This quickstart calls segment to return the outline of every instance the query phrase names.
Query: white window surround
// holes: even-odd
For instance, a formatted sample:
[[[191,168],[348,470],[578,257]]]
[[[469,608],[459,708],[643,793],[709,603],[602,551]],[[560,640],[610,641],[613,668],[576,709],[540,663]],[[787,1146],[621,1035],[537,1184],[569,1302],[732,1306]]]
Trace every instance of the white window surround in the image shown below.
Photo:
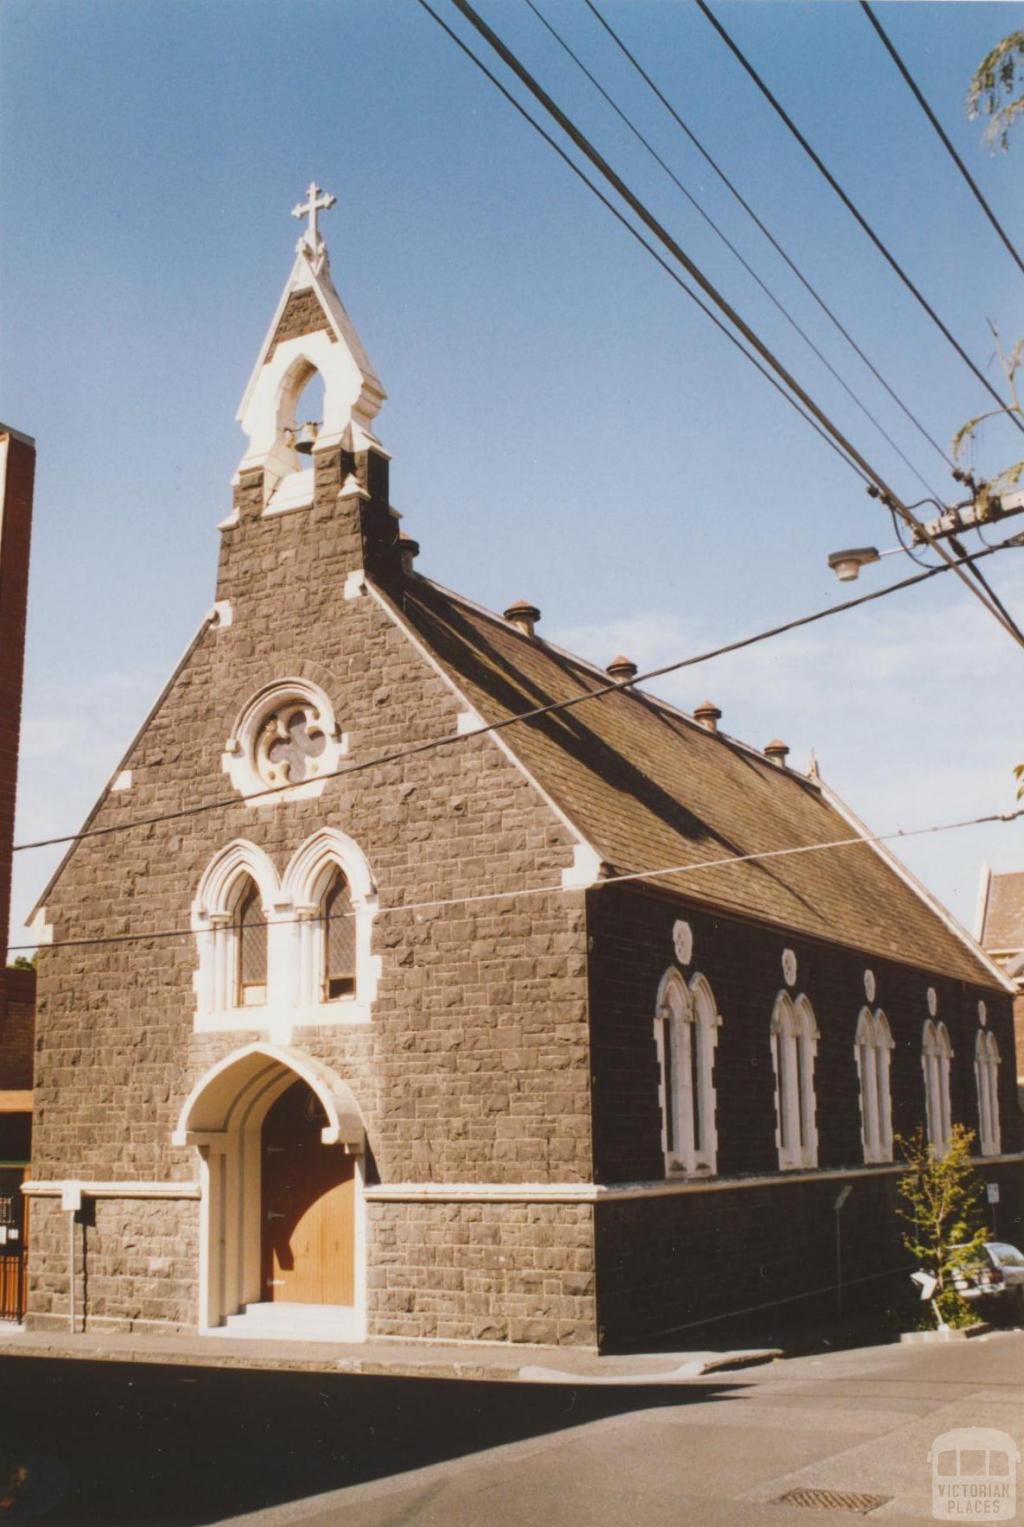
[[[349,738],[338,728],[332,703],[322,689],[305,679],[292,677],[267,685],[250,699],[237,717],[222,757],[222,768],[242,796],[259,796],[253,803],[259,809],[271,809],[287,802],[318,797],[324,789],[327,776],[337,769],[348,750]],[[325,746],[321,753],[309,761],[310,776],[287,789],[274,789],[259,772],[256,756],[261,728],[273,713],[292,702],[311,708],[325,739]]]
[[[714,1175],[717,1164],[716,1095],[713,1083],[714,1053],[722,1020],[709,982],[698,972],[687,982],[678,969],[672,966],[663,976],[658,989],[654,1028],[660,1076],[659,1095],[662,1117],[662,1146],[667,1176],[680,1173]]]
[[[771,1019],[770,1036],[775,1085],[776,1141],[780,1170],[815,1168],[818,1163],[818,1138],[816,1126],[816,1100],[814,1088],[814,1067],[819,1033],[813,1009],[805,995],[794,997],[782,990],[777,996]]]
[[[294,1027],[364,1024],[370,1022],[381,969],[381,957],[372,953],[372,926],[378,905],[376,888],[367,862],[355,843],[337,828],[321,828],[298,848],[281,879],[265,852],[247,840],[237,839],[218,852],[203,874],[192,909],[192,927],[197,937],[198,967],[193,981],[197,999],[194,1026],[197,1032],[261,1031],[280,1043],[289,1043]],[[322,988],[323,940],[320,899],[336,867],[345,875],[351,894],[356,933],[356,972],[354,994],[332,1001],[324,1001]],[[268,933],[267,1001],[261,1006],[238,1007],[234,978],[235,958],[232,912],[245,877],[251,877],[260,892]]]
[[[864,1163],[889,1162],[893,1161],[893,1142],[890,1080],[891,1054],[894,1044],[887,1018],[882,1010],[865,1007],[860,1012],[855,1037],[854,1052],[860,1086],[861,1129]]]
[[[998,1070],[1000,1063],[998,1044],[993,1033],[979,1027],[975,1047],[975,1073],[977,1089],[979,1116],[979,1148],[982,1155],[991,1156],[1001,1154],[1001,1132],[998,1085]]]
[[[950,1063],[954,1053],[945,1024],[934,1022],[930,1017],[924,1024],[922,1043],[922,1069],[924,1073],[927,1132],[929,1141],[937,1155],[944,1155],[949,1143],[951,1132]]]

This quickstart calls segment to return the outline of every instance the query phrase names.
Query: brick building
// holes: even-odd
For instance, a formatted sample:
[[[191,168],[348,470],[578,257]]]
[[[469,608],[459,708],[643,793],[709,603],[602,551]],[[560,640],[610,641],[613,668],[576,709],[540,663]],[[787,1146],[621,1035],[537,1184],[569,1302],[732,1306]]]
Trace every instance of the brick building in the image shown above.
[[[6,957],[11,901],[12,859],[19,752],[35,460],[34,440],[0,423],[0,932]],[[6,958],[0,960],[0,1319],[16,1319],[21,1315],[23,1298],[24,1212],[18,1189],[28,1169],[31,1146],[35,970],[7,967]]]
[[[629,687],[630,664],[610,665],[625,688],[532,721],[480,732],[521,712],[600,689],[609,674],[544,643],[529,604],[495,615],[418,574],[388,497],[388,456],[372,429],[384,392],[333,287],[314,212],[239,410],[247,443],[224,524],[215,603],[86,824],[149,824],[76,842],[39,902],[41,954],[29,1323],[65,1324],[72,1308],[91,1326],[612,1345],[818,1293],[835,1282],[833,1199],[851,1182],[845,1274],[855,1285],[900,1268],[892,1136],[926,1120],[939,1147],[955,1119],[979,1128],[987,1173],[1003,1185],[1004,1234],[1019,1211],[1009,985],[971,940],[878,846],[748,859],[862,832],[822,783],[789,769],[782,744],[762,753],[723,734],[712,705],[691,717]],[[323,418],[309,428],[295,409],[314,372],[324,382]],[[68,1216],[74,1216],[75,1284],[68,1275]]]
[[[977,941],[1013,985],[1015,991],[1014,1014],[1018,1092],[1024,1107],[1024,872],[994,873],[987,864],[982,870],[979,897]]]

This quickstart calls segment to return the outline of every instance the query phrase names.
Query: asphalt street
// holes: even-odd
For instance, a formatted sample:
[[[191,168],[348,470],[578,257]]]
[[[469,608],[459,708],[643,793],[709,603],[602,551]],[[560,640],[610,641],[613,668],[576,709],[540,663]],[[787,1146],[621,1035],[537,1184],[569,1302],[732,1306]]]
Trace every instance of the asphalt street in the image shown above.
[[[960,1427],[994,1427],[1020,1442],[1024,1428],[1024,1331],[1011,1331],[939,1347],[888,1346],[803,1357],[671,1387],[596,1388],[233,1370],[21,1358],[0,1362],[0,1507],[5,1521],[126,1524],[246,1523],[250,1527],[404,1524],[630,1524],[692,1523],[771,1527],[855,1519],[846,1512],[777,1505],[778,1497],[801,1486],[886,1497],[868,1519],[897,1523],[933,1519],[929,1449],[938,1434]],[[2,1488],[13,1476],[12,1505],[3,1510]]]

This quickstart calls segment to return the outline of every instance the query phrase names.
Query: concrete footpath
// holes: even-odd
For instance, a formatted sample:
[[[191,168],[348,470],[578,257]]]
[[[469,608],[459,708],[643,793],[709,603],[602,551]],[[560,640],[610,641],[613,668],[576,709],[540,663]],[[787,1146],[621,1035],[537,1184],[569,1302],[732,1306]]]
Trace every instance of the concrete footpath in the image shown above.
[[[767,1363],[783,1354],[776,1348],[755,1348],[732,1350],[669,1351],[623,1355],[601,1355],[579,1348],[480,1343],[451,1344],[393,1339],[352,1344],[231,1338],[217,1334],[157,1336],[137,1333],[43,1332],[0,1326],[0,1357],[27,1357],[264,1370],[356,1374],[590,1386],[668,1385],[689,1382],[701,1375]]]

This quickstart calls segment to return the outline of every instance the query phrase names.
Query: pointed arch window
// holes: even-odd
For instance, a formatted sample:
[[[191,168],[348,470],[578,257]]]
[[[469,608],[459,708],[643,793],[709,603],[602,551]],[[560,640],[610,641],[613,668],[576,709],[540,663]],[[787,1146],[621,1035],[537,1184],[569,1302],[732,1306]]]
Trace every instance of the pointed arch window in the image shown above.
[[[324,1001],[336,1001],[354,995],[356,984],[356,930],[351,893],[346,877],[337,867],[330,875],[320,902],[322,928],[321,933],[323,966],[322,979],[322,996]]]
[[[233,919],[236,969],[236,1005],[240,1007],[258,1006],[266,1004],[268,956],[267,928],[258,887],[246,876],[242,881]]]
[[[772,1059],[775,1077],[776,1139],[780,1169],[812,1168],[818,1165],[818,1139],[816,1125],[816,1100],[814,1088],[814,1067],[819,1034],[813,1009],[807,998],[801,994],[795,1000],[786,992],[781,992],[777,998],[773,1012],[770,1031]]]
[[[714,1054],[721,1020],[710,984],[701,974],[695,974],[688,985],[675,966],[661,979],[656,1010],[655,1033],[661,1078],[662,1142],[667,1172],[715,1173],[717,1152],[716,1097],[713,1082]]]
[[[978,1100],[980,1152],[984,1155],[998,1155],[1001,1149],[1001,1128],[999,1110],[998,1081],[998,1070],[1000,1063],[998,1044],[994,1034],[983,1029],[979,1029],[976,1040],[975,1053],[975,1071]]]
[[[890,1066],[893,1042],[889,1025],[882,1009],[872,1011],[866,1007],[859,1014],[854,1050],[860,1082],[860,1098],[864,1162],[887,1162],[893,1160],[893,1140],[891,1110]]]
[[[924,1075],[927,1130],[929,1141],[937,1155],[943,1155],[948,1147],[951,1131],[950,1069],[953,1051],[946,1025],[929,1020],[924,1025],[922,1048],[922,1067]]]

